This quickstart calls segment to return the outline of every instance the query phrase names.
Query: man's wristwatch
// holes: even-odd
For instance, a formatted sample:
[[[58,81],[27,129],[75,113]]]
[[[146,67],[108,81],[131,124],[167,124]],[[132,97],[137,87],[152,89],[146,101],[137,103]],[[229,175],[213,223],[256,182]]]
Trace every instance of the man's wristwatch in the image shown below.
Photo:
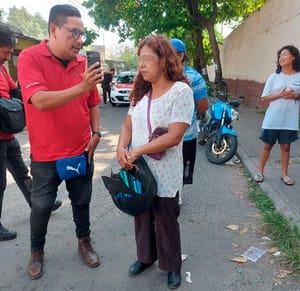
[[[96,135],[100,138],[101,138],[101,134],[100,131],[94,131],[96,132],[92,132],[92,136],[95,135]]]

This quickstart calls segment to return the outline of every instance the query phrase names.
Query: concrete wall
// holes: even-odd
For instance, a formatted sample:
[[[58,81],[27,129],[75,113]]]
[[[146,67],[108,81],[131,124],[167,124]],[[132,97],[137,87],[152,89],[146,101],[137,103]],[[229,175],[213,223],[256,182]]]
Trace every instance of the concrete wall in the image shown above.
[[[257,11],[248,18],[227,37],[220,48],[220,53],[224,79],[229,83],[229,92],[234,96],[238,96],[242,95],[246,97],[246,102],[251,106],[260,106],[258,102],[266,79],[268,75],[275,71],[276,54],[278,49],[287,44],[292,44],[300,49],[300,0],[270,0],[258,11]]]

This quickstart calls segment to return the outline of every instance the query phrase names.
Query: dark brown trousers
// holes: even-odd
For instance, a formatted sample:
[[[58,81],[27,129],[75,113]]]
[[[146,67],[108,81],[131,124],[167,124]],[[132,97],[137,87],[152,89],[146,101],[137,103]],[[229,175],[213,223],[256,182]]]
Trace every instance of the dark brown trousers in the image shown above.
[[[181,268],[181,254],[180,231],[178,220],[180,209],[178,203],[178,193],[177,196],[173,198],[167,198],[155,197],[152,208],[146,212],[136,217],[135,218],[135,234],[137,249],[137,259],[143,263],[152,263],[158,259],[158,267],[162,270],[168,272],[178,272]]]

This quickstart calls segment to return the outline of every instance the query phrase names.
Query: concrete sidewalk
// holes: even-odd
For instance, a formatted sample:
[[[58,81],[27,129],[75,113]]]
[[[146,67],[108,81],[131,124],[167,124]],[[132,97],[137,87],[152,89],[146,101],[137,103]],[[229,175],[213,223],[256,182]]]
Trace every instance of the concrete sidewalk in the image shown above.
[[[295,185],[291,186],[284,185],[281,179],[281,168],[280,149],[277,143],[272,150],[271,155],[265,167],[264,182],[260,184],[263,190],[267,192],[269,196],[275,204],[277,209],[288,218],[292,218],[292,222],[300,227],[300,140],[298,140],[291,145],[291,156],[289,168],[289,176],[295,181]],[[239,141],[238,152],[242,161],[251,174],[253,179],[257,171],[260,152],[263,146],[263,142],[258,138],[261,130],[261,126],[264,114],[256,111],[256,109],[245,106],[242,105],[239,111],[239,120],[235,121],[234,126],[239,135]]]

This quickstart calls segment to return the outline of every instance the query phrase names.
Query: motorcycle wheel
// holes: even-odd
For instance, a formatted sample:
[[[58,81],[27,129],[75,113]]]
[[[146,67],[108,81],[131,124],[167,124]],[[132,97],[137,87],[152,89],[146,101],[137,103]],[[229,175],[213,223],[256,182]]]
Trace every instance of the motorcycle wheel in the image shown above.
[[[207,158],[211,163],[218,164],[222,164],[228,161],[233,157],[237,150],[238,145],[238,141],[236,136],[228,135],[223,135],[222,138],[221,142],[221,146],[219,148],[216,142],[216,134],[212,134],[208,139],[207,141],[205,153]]]

